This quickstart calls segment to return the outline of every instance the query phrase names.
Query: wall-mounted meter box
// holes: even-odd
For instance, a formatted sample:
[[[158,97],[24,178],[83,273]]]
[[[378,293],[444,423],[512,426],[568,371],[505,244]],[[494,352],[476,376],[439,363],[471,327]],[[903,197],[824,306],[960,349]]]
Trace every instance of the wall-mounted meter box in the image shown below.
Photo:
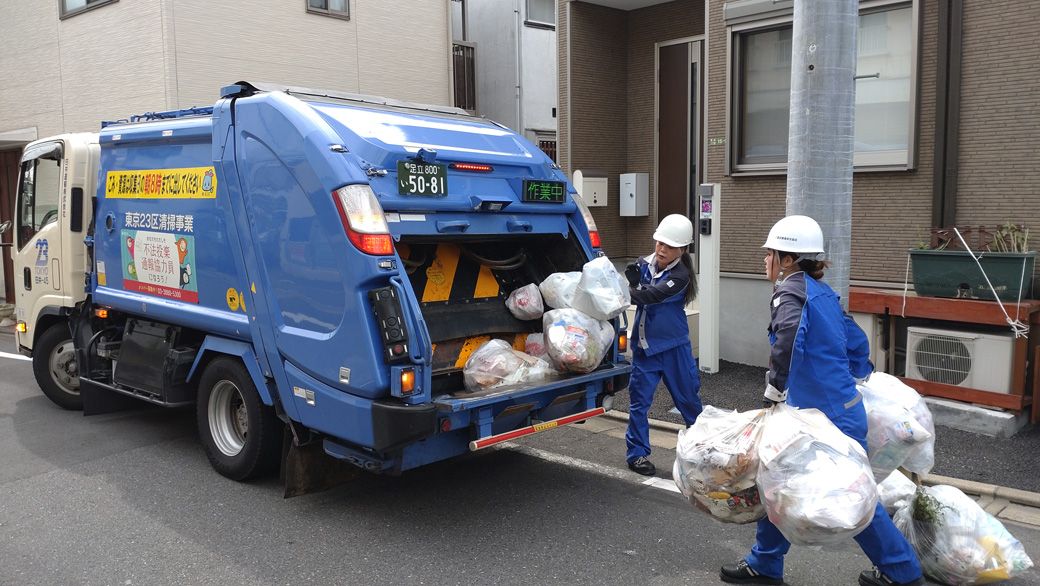
[[[576,189],[588,207],[605,207],[607,204],[607,175],[593,171],[574,170],[572,181]]]
[[[619,205],[621,216],[648,216],[649,181],[649,173],[627,173],[620,175]]]

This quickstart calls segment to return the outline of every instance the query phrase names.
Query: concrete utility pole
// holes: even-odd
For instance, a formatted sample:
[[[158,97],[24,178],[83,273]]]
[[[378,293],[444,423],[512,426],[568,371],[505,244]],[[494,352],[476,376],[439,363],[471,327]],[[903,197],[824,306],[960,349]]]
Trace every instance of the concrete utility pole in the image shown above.
[[[826,258],[831,263],[824,280],[841,295],[843,307],[847,308],[850,261],[852,185],[858,17],[858,0],[795,0],[792,40],[792,69],[786,211],[788,215],[795,214],[807,215],[819,221],[825,237]]]

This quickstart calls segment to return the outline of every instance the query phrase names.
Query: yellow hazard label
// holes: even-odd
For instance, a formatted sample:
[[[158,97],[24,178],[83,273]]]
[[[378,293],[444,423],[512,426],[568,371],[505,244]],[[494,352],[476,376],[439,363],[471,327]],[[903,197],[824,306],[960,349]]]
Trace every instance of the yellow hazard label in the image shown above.
[[[478,336],[469,338],[466,340],[461,349],[455,364],[455,368],[463,368],[468,360],[471,354],[482,345],[492,338],[489,336]]]
[[[459,260],[459,247],[452,245],[438,245],[435,259],[426,272],[427,281],[422,298],[422,302],[445,301],[449,299]]]
[[[476,285],[474,291],[474,298],[486,298],[497,297],[499,293],[499,284],[489,267],[481,265]]]
[[[554,428],[558,426],[558,423],[555,421],[546,422],[533,425],[532,427],[534,431],[539,432]]]
[[[207,199],[216,197],[217,179],[214,166],[204,167],[118,171],[109,171],[106,175],[106,198],[168,199]]]

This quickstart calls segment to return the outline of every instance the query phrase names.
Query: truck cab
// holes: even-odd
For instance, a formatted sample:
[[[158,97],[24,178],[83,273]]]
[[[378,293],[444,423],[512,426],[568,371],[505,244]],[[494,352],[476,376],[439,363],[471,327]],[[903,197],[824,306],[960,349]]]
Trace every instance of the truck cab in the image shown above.
[[[507,128],[456,109],[324,91],[238,83],[225,87],[213,107],[141,115],[104,126],[97,135],[69,135],[35,142],[24,151],[19,199],[16,268],[26,276],[18,298],[19,348],[32,357],[38,383],[52,400],[69,409],[102,404],[106,396],[121,395],[168,407],[194,406],[206,456],[218,472],[241,481],[271,470],[286,440],[293,450],[308,447],[373,472],[395,473],[606,412],[614,393],[626,386],[630,367],[624,357],[625,325],[615,318],[608,327],[615,333],[594,368],[535,383],[478,390],[463,385],[463,368],[474,351],[493,338],[522,350],[526,336],[543,332],[542,320],[518,320],[504,306],[510,292],[558,273],[576,271],[603,254],[593,218],[559,168],[534,145]]]

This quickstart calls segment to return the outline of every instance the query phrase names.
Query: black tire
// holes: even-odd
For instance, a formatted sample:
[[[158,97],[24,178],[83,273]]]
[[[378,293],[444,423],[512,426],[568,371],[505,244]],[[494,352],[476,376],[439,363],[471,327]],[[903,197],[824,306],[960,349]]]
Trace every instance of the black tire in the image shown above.
[[[232,358],[217,358],[207,365],[200,379],[196,404],[196,419],[200,441],[213,468],[222,475],[237,481],[245,481],[276,471],[281,451],[282,424],[271,408],[263,404],[249,374],[239,360]]]
[[[40,334],[34,345],[32,361],[35,379],[43,392],[54,404],[68,410],[83,410],[83,403],[79,388],[78,370],[72,337],[67,324],[63,321],[54,324]]]

